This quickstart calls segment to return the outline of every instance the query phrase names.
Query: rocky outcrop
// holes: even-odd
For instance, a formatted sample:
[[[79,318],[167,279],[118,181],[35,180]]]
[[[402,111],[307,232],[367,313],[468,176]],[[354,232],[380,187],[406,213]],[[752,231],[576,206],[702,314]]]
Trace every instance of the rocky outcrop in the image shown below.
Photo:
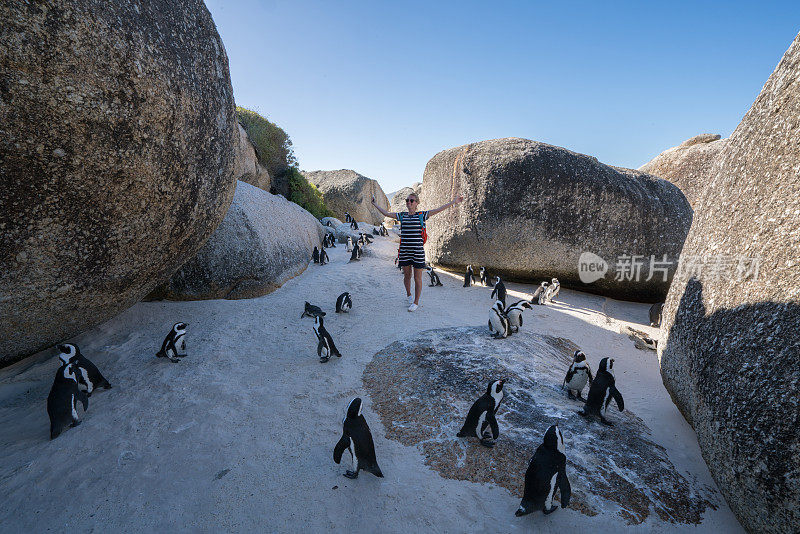
[[[56,0],[48,3],[0,2],[0,184],[0,354],[0,362],[8,363],[79,333],[133,305],[196,253],[225,215],[233,195],[236,122],[226,53],[208,10],[201,0],[124,2],[120,1]]]
[[[681,256],[687,259],[687,268],[675,277],[663,310],[660,362],[664,383],[681,411],[694,428],[707,465],[740,522],[751,532],[796,532],[800,521],[800,367],[797,363],[800,346],[796,330],[800,322],[800,267],[797,256],[800,244],[800,183],[797,170],[800,165],[800,39],[798,35],[719,155],[719,161],[705,191],[697,200],[695,216]]]
[[[255,149],[245,129],[237,121],[238,131],[238,139],[235,162],[235,167],[234,176],[239,180],[247,183],[268,192],[270,191],[271,182],[269,174],[266,168],[259,163]]]
[[[321,219],[321,223],[329,229],[339,243],[345,243],[348,236],[354,239],[358,239],[360,233],[365,233],[373,235],[373,229],[377,228],[377,226],[366,222],[358,222],[358,231],[351,228],[350,223],[344,223],[333,217],[325,217]]]
[[[239,182],[230,208],[222,223],[194,258],[185,263],[168,282],[160,286],[150,295],[151,299],[163,298],[174,300],[232,299],[253,298],[272,292],[288,280],[304,271],[310,262],[314,246],[320,248],[324,230],[319,222],[307,211],[278,195],[273,195],[244,182]]]
[[[701,523],[705,509],[713,505],[712,494],[695,480],[684,478],[670,461],[665,449],[650,440],[648,427],[629,409],[620,414],[614,406],[615,427],[600,427],[599,423],[589,423],[577,413],[582,404],[569,399],[560,387],[577,346],[567,339],[523,331],[499,342],[490,337],[487,326],[436,329],[405,337],[378,352],[364,370],[363,379],[388,438],[419,449],[427,464],[445,478],[495,484],[507,489],[515,496],[522,496],[525,471],[547,428],[556,421],[565,437],[568,476],[572,487],[571,508],[589,516],[603,513],[616,515],[628,524],[653,524],[655,519],[676,524]],[[485,392],[489,382],[501,378],[506,379],[505,395],[497,414],[500,436],[495,447],[489,451],[473,439],[456,437],[472,402]],[[594,368],[600,362],[589,362]]]
[[[430,219],[428,226],[427,258],[443,267],[461,270],[468,264],[486,266],[489,271],[513,280],[536,282],[556,277],[566,286],[619,298],[648,302],[663,300],[676,267],[679,253],[691,222],[692,210],[681,191],[671,183],[634,170],[611,167],[594,158],[542,143],[518,138],[509,138],[481,142],[440,152],[428,162],[424,173],[423,206],[437,206],[448,202],[456,190],[463,194],[466,201]]]
[[[693,207],[697,199],[710,180],[714,162],[726,144],[727,139],[721,139],[721,135],[709,134],[701,134],[685,141],[679,145],[663,152],[637,170],[668,180],[680,188]]]
[[[352,217],[358,221],[365,221],[376,225],[381,223],[383,216],[371,206],[371,197],[374,195],[379,206],[388,210],[388,201],[378,182],[351,170],[337,170],[335,171],[303,171],[303,175],[321,191],[326,206],[341,220],[345,220],[345,212],[349,212]]]

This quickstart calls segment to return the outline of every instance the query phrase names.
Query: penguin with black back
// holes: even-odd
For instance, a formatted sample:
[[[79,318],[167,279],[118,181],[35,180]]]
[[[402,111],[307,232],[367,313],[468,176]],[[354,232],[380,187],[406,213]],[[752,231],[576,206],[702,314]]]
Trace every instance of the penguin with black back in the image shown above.
[[[174,363],[180,362],[179,358],[186,357],[186,343],[185,338],[188,325],[182,322],[174,324],[172,328],[165,338],[159,351],[156,355],[158,357],[166,357]]]
[[[380,233],[377,227],[373,227],[372,232],[373,235],[380,235]]]
[[[614,359],[606,357],[601,360],[599,366],[596,376],[591,384],[583,410],[578,413],[587,418],[599,417],[601,423],[609,426],[613,426],[612,422],[607,420],[604,416],[612,399],[616,402],[620,412],[624,411],[624,401],[622,396],[615,386],[615,380],[613,368]]]
[[[463,287],[470,287],[474,282],[474,277],[473,270],[471,265],[468,265],[465,274]]]
[[[502,302],[504,307],[506,303],[506,294],[507,294],[505,286],[501,280],[500,276],[496,276],[494,280],[494,288],[491,294],[490,298],[494,299],[498,300]]]
[[[50,421],[50,439],[56,439],[66,428],[78,426],[81,422],[78,415],[77,406],[78,401],[82,403],[85,412],[88,408],[88,394],[78,388],[78,370],[75,363],[66,363],[57,370],[54,381],[47,399],[47,411]]]
[[[337,297],[336,304],[336,313],[348,313],[352,307],[352,301],[351,296],[349,292],[344,292]]]
[[[349,262],[355,261],[359,261],[361,253],[360,254],[361,249],[358,244],[355,244],[352,249],[351,256]]]
[[[359,229],[358,224],[355,220],[356,219],[352,219],[350,225],[351,229],[356,230],[358,230]]]
[[[331,355],[338,357],[342,356],[335,345],[332,337],[328,331],[324,328],[324,320],[322,316],[319,316],[314,319],[317,326],[318,327],[313,329],[318,340],[317,352],[321,363],[325,363],[329,360]]]
[[[568,389],[568,398],[573,399],[584,400],[581,395],[582,390],[588,382],[590,386],[593,381],[593,376],[585,355],[581,350],[575,350],[573,361],[568,370],[566,376],[562,384],[562,388]],[[577,391],[577,395],[573,395],[573,391]]]
[[[320,251],[319,260],[320,265],[325,265],[323,264],[329,263],[330,260],[328,255],[326,251],[324,249]]]
[[[504,307],[501,301],[497,300],[490,310],[488,322],[489,329],[495,339],[499,339],[506,338],[512,334],[508,318],[505,314]]]
[[[535,451],[525,475],[524,492],[519,508],[515,513],[517,517],[526,515],[540,508],[544,514],[550,514],[558,509],[552,502],[558,489],[560,491],[561,508],[568,508],[571,497],[571,487],[566,472],[566,459],[563,435],[557,425],[552,425],[545,434],[543,442]]]
[[[342,436],[335,446],[333,457],[336,464],[340,464],[344,452],[348,451],[351,455],[352,469],[345,472],[344,476],[353,479],[357,478],[360,470],[364,470],[373,474],[377,477],[382,478],[383,474],[377,463],[374,444],[369,427],[362,413],[362,402],[361,398],[355,398],[350,403],[342,423]]]
[[[71,363],[75,365],[80,389],[85,389],[86,393],[90,397],[96,388],[110,389],[112,386],[93,363],[81,353],[80,349],[75,345],[67,343],[58,345],[60,361],[64,364]]]
[[[312,253],[312,257],[313,263],[318,264],[320,261],[319,256],[320,258],[320,254],[318,249],[315,245]]]
[[[326,312],[322,311],[320,307],[313,305],[306,301],[304,311],[301,315],[301,319],[304,317],[315,317],[313,318],[324,316],[326,315]]]
[[[427,272],[430,278],[430,282],[429,287],[443,286],[442,282],[441,282],[440,278],[433,268],[429,266],[427,269]]]
[[[661,322],[662,318],[662,314],[664,303],[655,303],[650,307],[649,312],[649,319],[651,327],[660,327]]]
[[[485,286],[488,286],[488,278],[487,276],[485,267],[480,267],[479,274],[479,279],[481,284]]]
[[[524,309],[531,309],[531,305],[528,301],[520,300],[508,306],[505,310],[505,314],[508,319],[510,328],[511,328],[512,332],[518,332],[523,323],[523,313]]]
[[[496,418],[496,414],[504,396],[503,388],[505,381],[501,379],[490,382],[485,393],[474,402],[469,411],[461,430],[457,433],[457,437],[477,437],[482,445],[492,449],[499,436],[499,427]]]

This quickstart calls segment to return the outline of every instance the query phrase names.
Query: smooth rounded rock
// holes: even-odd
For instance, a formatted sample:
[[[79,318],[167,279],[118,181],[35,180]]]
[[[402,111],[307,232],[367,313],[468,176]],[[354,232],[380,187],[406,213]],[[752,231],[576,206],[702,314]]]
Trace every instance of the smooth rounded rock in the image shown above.
[[[354,171],[345,169],[332,171],[303,171],[303,175],[321,191],[326,205],[341,220],[345,220],[345,212],[349,213],[354,219],[376,225],[383,221],[383,216],[370,204],[373,194],[378,205],[387,210],[390,208],[385,194],[377,181],[366,177]]]

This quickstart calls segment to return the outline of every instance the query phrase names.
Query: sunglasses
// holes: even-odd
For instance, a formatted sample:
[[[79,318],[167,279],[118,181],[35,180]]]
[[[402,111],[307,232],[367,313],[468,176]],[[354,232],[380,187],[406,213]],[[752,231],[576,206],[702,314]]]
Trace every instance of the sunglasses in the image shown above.
[[[415,202],[418,200],[412,198],[408,198],[404,201],[406,201],[406,203]]]

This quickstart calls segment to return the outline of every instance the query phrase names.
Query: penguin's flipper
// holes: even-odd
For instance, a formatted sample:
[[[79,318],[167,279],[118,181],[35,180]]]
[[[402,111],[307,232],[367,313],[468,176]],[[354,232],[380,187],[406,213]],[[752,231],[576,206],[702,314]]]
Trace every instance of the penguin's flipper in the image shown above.
[[[611,395],[614,399],[618,407],[620,412],[624,411],[624,400],[620,392],[616,388],[613,384],[611,387]]]
[[[569,505],[571,497],[571,486],[567,477],[566,472],[565,466],[566,462],[564,462],[559,471],[556,484],[560,489],[561,493],[560,497],[561,507],[566,509]]]
[[[370,466],[363,468],[367,471],[380,478],[383,478],[384,476],[382,472],[377,463],[375,463]]]
[[[614,426],[614,424],[613,422],[606,419],[601,415],[600,418],[601,423],[607,426]]]
[[[532,503],[528,501],[523,500],[515,513],[515,517],[519,517],[530,514],[533,511],[531,505]]]
[[[347,450],[350,444],[350,439],[346,432],[345,432],[335,446],[333,456],[334,462],[339,465],[344,451]]]
[[[492,434],[493,439],[496,440],[499,436],[499,427],[496,418],[492,409],[487,412],[486,422],[488,422],[491,428]]]
[[[84,411],[88,410],[88,395],[85,391],[79,390],[78,397],[78,399],[81,403],[83,407]]]
[[[547,515],[557,510],[558,508],[557,506],[553,505],[552,505],[550,509],[544,508],[543,507],[543,512],[546,516]]]

